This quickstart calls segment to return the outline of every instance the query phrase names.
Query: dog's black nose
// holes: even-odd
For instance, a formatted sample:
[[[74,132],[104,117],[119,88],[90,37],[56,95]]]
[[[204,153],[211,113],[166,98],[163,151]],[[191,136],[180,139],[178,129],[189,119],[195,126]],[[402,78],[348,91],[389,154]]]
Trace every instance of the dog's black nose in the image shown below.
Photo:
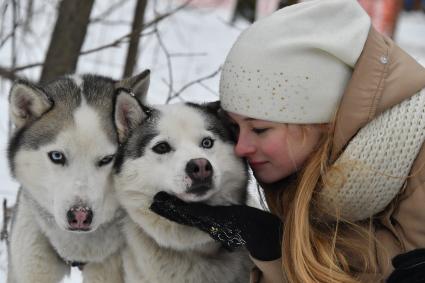
[[[93,212],[90,208],[86,207],[78,206],[73,206],[67,213],[67,218],[69,226],[72,230],[90,230],[90,226],[92,222],[93,218]]]
[[[192,159],[187,163],[186,167],[186,171],[187,175],[195,181],[206,182],[211,181],[211,180],[213,173],[213,169],[211,164],[207,159],[203,158],[199,158],[197,159]]]

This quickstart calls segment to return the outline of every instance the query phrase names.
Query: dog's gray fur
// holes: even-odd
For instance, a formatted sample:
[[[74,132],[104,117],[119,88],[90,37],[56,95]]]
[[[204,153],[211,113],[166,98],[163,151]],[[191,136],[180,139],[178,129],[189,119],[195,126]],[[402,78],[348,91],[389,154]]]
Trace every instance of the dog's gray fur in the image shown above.
[[[69,271],[71,262],[85,263],[83,270],[84,283],[122,282],[122,266],[120,253],[124,243],[120,228],[121,222],[125,215],[124,211],[120,209],[112,188],[112,156],[116,153],[118,142],[113,117],[115,94],[119,88],[132,88],[136,94],[145,93],[149,81],[144,79],[149,72],[147,71],[137,76],[123,81],[115,81],[109,78],[94,75],[66,76],[41,86],[22,81],[16,82],[12,87],[9,99],[10,117],[15,126],[14,133],[9,143],[8,156],[11,172],[21,185],[11,231],[9,253],[8,283],[58,283]],[[73,206],[84,209],[84,216],[88,210],[93,213],[91,222],[83,227],[73,227],[67,218],[67,214]],[[58,163],[53,162],[52,152],[59,152],[67,158]]]
[[[153,282],[158,283],[204,283],[249,282],[249,270],[252,264],[246,251],[242,249],[229,252],[203,232],[195,228],[177,224],[161,217],[149,210],[154,195],[161,190],[178,196],[186,201],[200,201],[210,204],[241,204],[247,202],[247,170],[243,161],[234,155],[231,134],[218,118],[217,108],[212,104],[202,106],[193,104],[178,104],[149,107],[142,105],[127,93],[123,92],[117,96],[115,116],[118,133],[123,144],[118,155],[116,165],[115,188],[121,204],[128,212],[129,218],[124,225],[124,233],[128,244],[123,253],[123,258],[126,282],[131,283]],[[190,193],[191,187],[194,181],[184,172],[188,161],[200,158],[210,161],[213,169],[212,185],[204,194]],[[164,154],[155,153],[152,148],[163,142],[167,142],[171,147],[171,151]],[[214,141],[213,148],[204,148],[200,145],[205,137],[211,137]]]

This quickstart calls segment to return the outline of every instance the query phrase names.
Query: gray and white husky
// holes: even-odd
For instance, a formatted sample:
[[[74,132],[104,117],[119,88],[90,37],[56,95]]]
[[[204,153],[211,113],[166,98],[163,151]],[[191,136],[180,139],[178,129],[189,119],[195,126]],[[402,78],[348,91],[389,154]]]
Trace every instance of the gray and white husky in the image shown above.
[[[120,223],[125,214],[119,206],[114,194],[112,178],[113,163],[118,144],[117,134],[113,118],[115,95],[119,87],[132,88],[135,93],[145,93],[148,81],[144,79],[150,71],[146,71],[139,75],[122,81],[115,81],[109,78],[92,75],[72,76],[63,77],[41,86],[22,81],[14,84],[11,90],[9,100],[10,117],[16,127],[9,144],[8,155],[11,172],[21,185],[11,231],[9,254],[8,283],[57,283],[69,272],[71,265],[75,265],[83,269],[84,282],[122,282],[122,265],[120,253],[124,241],[120,231]]]
[[[170,283],[248,282],[252,263],[245,251],[241,249],[229,252],[203,232],[195,228],[177,224],[161,217],[149,210],[154,195],[160,191],[165,191],[189,202],[204,202],[210,204],[241,204],[247,202],[247,170],[242,160],[236,157],[233,152],[234,145],[230,132],[219,119],[217,104],[198,105],[189,103],[155,106],[142,105],[128,93],[122,91],[117,97],[115,116],[118,133],[123,146],[119,151],[116,164],[115,188],[120,202],[128,213],[129,218],[124,225],[127,246],[123,251],[123,256],[125,279],[128,283],[143,283],[147,282]]]

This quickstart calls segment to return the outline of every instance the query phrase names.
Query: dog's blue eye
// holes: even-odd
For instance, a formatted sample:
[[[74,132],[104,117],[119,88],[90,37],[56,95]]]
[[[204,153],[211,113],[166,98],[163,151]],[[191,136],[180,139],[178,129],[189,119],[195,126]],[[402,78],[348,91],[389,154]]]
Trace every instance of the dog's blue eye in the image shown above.
[[[167,153],[171,151],[171,149],[170,145],[166,142],[161,142],[153,147],[152,149],[155,153],[159,154],[163,154]]]
[[[109,155],[104,157],[98,162],[97,166],[98,165],[100,167],[108,164],[111,163],[115,156],[116,155]]]
[[[209,149],[207,148],[212,148],[214,144],[214,140],[212,138],[208,137],[206,138],[204,138],[201,143],[201,147],[205,148]]]
[[[51,161],[56,164],[64,165],[66,161],[65,155],[61,152],[57,151],[52,151],[48,153],[48,155]]]

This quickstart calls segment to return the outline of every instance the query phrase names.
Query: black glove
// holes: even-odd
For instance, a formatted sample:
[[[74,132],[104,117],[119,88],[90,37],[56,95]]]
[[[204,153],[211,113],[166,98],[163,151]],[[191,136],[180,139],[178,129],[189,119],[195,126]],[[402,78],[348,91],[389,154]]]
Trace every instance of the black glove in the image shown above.
[[[213,239],[222,243],[226,248],[231,249],[245,245],[252,256],[257,259],[265,261],[274,260],[281,257],[281,246],[282,224],[279,218],[272,214],[262,210],[247,206],[240,205],[222,206],[212,206],[201,203],[187,203],[165,192],[159,192],[154,196],[154,200],[150,207],[152,211],[168,219],[181,224],[195,227],[209,234]]]
[[[399,255],[392,259],[392,263],[395,269],[390,276],[387,281],[389,283],[425,283],[425,249],[417,249],[406,253]]]

